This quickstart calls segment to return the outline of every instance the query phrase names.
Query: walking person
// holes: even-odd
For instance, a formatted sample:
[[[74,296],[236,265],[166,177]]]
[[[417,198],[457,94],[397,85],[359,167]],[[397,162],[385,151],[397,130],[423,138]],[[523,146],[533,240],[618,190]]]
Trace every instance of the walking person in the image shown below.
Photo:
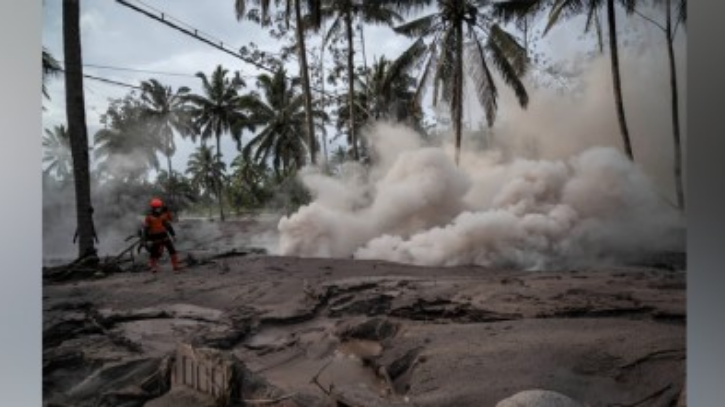
[[[145,217],[143,226],[142,235],[150,254],[149,263],[150,270],[154,273],[159,272],[158,262],[162,255],[165,247],[168,251],[171,259],[171,263],[174,271],[180,271],[181,269],[178,258],[178,254],[173,243],[175,239],[175,232],[173,226],[171,225],[172,217],[170,212],[161,199],[157,198],[153,198],[150,202],[150,209]]]

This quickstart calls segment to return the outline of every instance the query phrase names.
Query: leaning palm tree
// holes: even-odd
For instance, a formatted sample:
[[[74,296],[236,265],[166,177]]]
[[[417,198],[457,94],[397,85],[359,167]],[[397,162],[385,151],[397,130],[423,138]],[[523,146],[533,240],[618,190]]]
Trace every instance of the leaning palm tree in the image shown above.
[[[45,135],[43,138],[42,144],[44,151],[42,162],[47,165],[43,171],[46,174],[53,174],[62,181],[66,181],[72,177],[73,165],[71,151],[70,138],[65,126],[59,125],[51,129],[45,129]]]
[[[171,159],[177,149],[174,138],[175,133],[185,136],[193,135],[195,131],[186,98],[189,93],[189,88],[182,86],[174,92],[169,86],[165,86],[155,79],[141,82],[142,112],[149,126],[149,130],[153,136],[159,139],[162,144],[162,151],[167,161],[167,172],[173,178],[174,174]],[[173,187],[168,192],[172,202],[174,201]],[[173,186],[173,181],[169,185]]]
[[[320,2],[313,0],[307,0],[306,3],[308,10],[307,24],[302,12],[302,0],[286,0],[284,14],[286,23],[289,27],[290,16],[294,11],[295,25],[295,36],[297,44],[296,48],[299,60],[300,72],[304,98],[305,120],[305,130],[307,134],[307,144],[314,147],[309,149],[310,155],[310,160],[313,165],[317,163],[316,154],[313,114],[312,98],[309,69],[307,59],[307,51],[305,33],[306,26],[318,27],[320,23]],[[266,26],[270,6],[270,0],[252,0],[261,7],[261,23]],[[248,0],[235,0],[235,7],[237,19],[241,19],[245,16]],[[275,0],[278,5],[282,0]]]
[[[190,113],[193,118],[195,127],[199,130],[202,142],[212,137],[216,138],[216,158],[221,164],[220,138],[225,133],[230,133],[237,143],[237,148],[241,151],[241,138],[242,130],[248,125],[246,117],[239,108],[239,102],[240,98],[239,91],[245,85],[238,73],[230,79],[225,75],[229,72],[220,65],[212,73],[210,80],[203,72],[196,73],[202,82],[202,95],[192,94],[185,97],[191,104]],[[221,190],[215,194],[219,200],[220,220],[224,220]],[[223,184],[217,181],[216,186],[221,189]]]
[[[382,1],[346,0],[328,0],[323,2],[320,15],[322,21],[332,21],[325,36],[323,46],[327,44],[331,38],[345,34],[347,45],[347,65],[348,97],[349,115],[352,119],[348,121],[348,136],[352,145],[353,157],[358,160],[359,156],[355,126],[355,79],[354,60],[355,52],[353,31],[354,27],[353,23],[356,18],[361,19],[364,23],[368,23],[392,26],[396,22],[402,21],[402,17],[394,11],[394,7]]]
[[[303,95],[296,92],[295,82],[286,79],[285,69],[281,68],[272,76],[264,74],[258,76],[257,85],[264,95],[253,93],[243,96],[241,102],[243,109],[249,112],[249,120],[253,125],[263,127],[256,136],[247,144],[243,150],[244,155],[260,165],[264,165],[271,156],[273,169],[279,174],[291,168],[301,168],[305,163],[305,151],[314,147],[307,144],[308,140],[305,136],[305,113],[303,107],[304,102]],[[317,110],[313,110],[313,116],[320,118],[325,118],[324,112]]]
[[[190,176],[190,181],[191,185],[206,196],[215,196],[219,204],[221,217],[224,214],[221,206],[222,199],[221,194],[221,184],[226,177],[225,172],[226,166],[224,162],[219,159],[219,157],[214,155],[211,148],[202,144],[195,152],[190,155],[187,165],[186,173]]]
[[[474,1],[468,0],[438,0],[438,11],[422,17],[395,28],[396,32],[417,39],[406,52],[413,56],[423,57],[425,61],[423,66],[422,75],[416,95],[420,99],[422,87],[426,85],[430,79],[433,83],[433,104],[437,104],[439,97],[449,105],[455,133],[455,161],[458,165],[460,155],[463,109],[464,65],[468,68],[477,97],[484,109],[488,125],[492,127],[497,110],[498,92],[490,67],[494,66],[506,84],[513,89],[520,105],[525,109],[529,99],[527,92],[521,80],[527,69],[529,61],[524,48],[492,18],[490,4],[487,0]],[[431,39],[430,43],[426,45],[423,39]],[[464,56],[468,57],[465,65]],[[486,7],[479,8],[478,4]]]
[[[611,66],[613,81],[613,88],[615,104],[620,131],[623,141],[625,151],[630,159],[634,160],[633,152],[626,119],[622,97],[617,34],[616,3],[621,4],[629,14],[633,12],[639,0],[507,0],[494,5],[496,15],[507,20],[525,18],[533,13],[538,13],[546,9],[550,10],[548,23],[544,31],[544,35],[561,20],[585,14],[587,16],[585,32],[593,25],[598,28],[597,33],[601,35],[598,23],[599,10],[604,6],[606,7]]]

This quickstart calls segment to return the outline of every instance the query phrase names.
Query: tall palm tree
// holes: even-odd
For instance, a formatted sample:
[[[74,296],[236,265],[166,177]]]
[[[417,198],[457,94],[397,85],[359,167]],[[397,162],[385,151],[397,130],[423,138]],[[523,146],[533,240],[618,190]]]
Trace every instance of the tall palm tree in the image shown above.
[[[307,144],[314,147],[309,149],[311,164],[317,164],[316,151],[316,146],[313,115],[313,101],[311,90],[309,68],[307,58],[307,51],[305,33],[307,26],[311,27],[315,27],[319,26],[320,16],[320,2],[316,0],[306,0],[309,18],[307,23],[302,11],[302,0],[286,0],[284,14],[287,25],[289,25],[290,15],[294,13],[295,23],[295,35],[297,44],[296,48],[299,60],[300,72],[300,76],[302,83],[304,101],[305,123],[305,131],[307,135]],[[261,19],[263,26],[267,22],[270,5],[270,0],[252,0],[261,7]],[[237,19],[241,19],[245,16],[248,0],[235,0],[235,7]],[[282,0],[275,0],[275,4],[279,4]]]
[[[149,170],[159,168],[157,153],[163,151],[165,147],[163,141],[156,137],[149,122],[146,118],[146,110],[140,99],[132,93],[121,99],[113,100],[109,106],[108,111],[100,118],[105,127],[94,134],[94,156],[99,161],[98,170],[105,173],[113,178],[123,180],[140,180],[145,177]]]
[[[544,35],[561,20],[585,14],[587,18],[585,32],[594,24],[598,24],[599,10],[604,6],[606,8],[611,67],[613,82],[613,89],[616,113],[625,151],[630,159],[634,160],[633,152],[626,119],[622,95],[617,34],[616,4],[620,4],[629,13],[633,13],[638,2],[637,0],[507,0],[494,5],[495,15],[502,17],[506,20],[511,19],[520,19],[546,9],[550,10],[548,23],[544,31]]]
[[[253,93],[242,97],[241,105],[249,114],[249,121],[256,126],[262,126],[261,131],[243,148],[243,154],[262,166],[268,159],[272,155],[272,165],[277,173],[283,172],[291,168],[301,168],[305,162],[305,150],[312,148],[305,137],[305,113],[303,107],[304,101],[303,96],[296,91],[296,84],[286,78],[285,70],[281,68],[272,76],[264,74],[258,76],[257,85],[264,95]],[[325,118],[324,112],[317,110],[313,110],[313,116]]]
[[[202,95],[191,94],[185,97],[191,104],[190,113],[194,119],[194,124],[200,132],[202,142],[212,137],[216,137],[216,153],[215,158],[221,163],[220,139],[223,133],[230,133],[237,143],[237,148],[241,151],[241,138],[242,130],[248,126],[247,118],[239,108],[239,90],[246,85],[238,74],[230,78],[226,77],[229,72],[220,65],[213,72],[210,79],[202,72],[196,74],[202,81]],[[220,219],[224,222],[224,215],[222,199],[222,182],[215,182],[216,187],[220,189],[215,194],[219,200]]]
[[[175,133],[185,136],[193,135],[195,131],[186,98],[189,93],[189,88],[182,86],[174,92],[171,87],[163,85],[155,79],[141,82],[142,96],[141,94],[143,114],[149,124],[151,134],[163,142],[162,152],[167,160],[167,173],[173,178],[174,174],[171,159],[177,149],[174,138]],[[172,187],[168,192],[172,202],[174,201],[174,192]],[[173,186],[173,182],[168,185]]]
[[[464,56],[468,56],[466,66],[473,81],[476,94],[485,112],[488,125],[492,126],[497,111],[498,91],[489,66],[493,65],[500,74],[506,84],[513,89],[520,105],[524,108],[528,105],[529,96],[521,80],[527,69],[529,61],[524,48],[492,18],[490,4],[487,0],[474,1],[468,0],[438,0],[438,11],[394,28],[396,32],[418,39],[406,52],[413,56],[423,57],[425,61],[417,95],[420,99],[422,87],[426,85],[433,71],[433,104],[437,103],[439,96],[449,105],[455,133],[455,163],[459,162],[461,142],[463,107]],[[432,39],[427,46],[423,41],[427,38]]]
[[[80,9],[79,0],[63,0],[63,36],[65,67],[66,110],[68,129],[71,145],[75,191],[79,258],[85,258],[98,259],[94,243],[95,230],[92,217],[91,194],[89,167],[88,137],[87,133],[83,87],[82,60],[80,33]]]
[[[64,125],[59,125],[51,129],[45,129],[45,135],[42,142],[44,152],[42,162],[48,166],[42,171],[46,174],[50,174],[54,173],[57,178],[64,181],[72,178],[73,165],[71,149],[70,137]]]
[[[662,31],[665,37],[667,47],[670,76],[672,122],[674,145],[674,173],[678,208],[684,212],[685,206],[684,188],[682,177],[682,152],[680,132],[678,91],[676,65],[674,51],[674,43],[678,25],[686,23],[686,0],[678,0],[675,6],[671,0],[665,0],[664,3],[657,3],[665,8],[665,23],[663,24],[645,15],[638,10],[633,11],[639,16],[651,23]],[[677,8],[675,17],[673,15],[673,8]]]
[[[320,12],[321,21],[332,21],[325,36],[323,46],[327,44],[332,37],[339,36],[344,32],[347,43],[347,71],[349,116],[353,119],[348,121],[348,136],[352,145],[353,156],[357,161],[359,158],[358,144],[355,129],[355,80],[354,57],[355,53],[354,40],[354,19],[359,18],[365,23],[379,24],[391,26],[396,22],[402,21],[402,17],[396,12],[392,6],[383,1],[347,0],[328,0],[323,2]]]
[[[211,196],[215,196],[220,206],[220,217],[223,213],[221,207],[222,197],[219,195],[222,189],[219,184],[224,181],[226,165],[218,156],[215,156],[211,148],[201,144],[195,152],[190,155],[187,165],[186,173],[190,176],[190,184],[204,195]]]

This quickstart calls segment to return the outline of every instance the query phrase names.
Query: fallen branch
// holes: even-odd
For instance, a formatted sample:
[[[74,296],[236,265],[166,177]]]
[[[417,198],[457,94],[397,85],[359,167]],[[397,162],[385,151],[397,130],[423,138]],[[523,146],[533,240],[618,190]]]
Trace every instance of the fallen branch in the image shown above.
[[[652,352],[629,363],[620,366],[619,369],[628,369],[636,366],[650,359],[660,356],[668,354],[676,353],[680,353],[684,352],[684,349],[666,349],[664,350],[660,350]]]
[[[664,387],[645,397],[639,400],[632,403],[624,404],[616,403],[611,405],[611,407],[635,407],[641,405],[646,402],[656,398],[660,396],[673,387],[671,383]]]
[[[243,399],[244,404],[274,404],[291,398],[294,397],[294,394],[289,394],[273,399]]]
[[[318,379],[319,379],[319,377],[326,368],[331,364],[333,360],[330,360],[314,375],[310,381],[310,383],[316,384],[320,389],[324,393],[329,396],[332,396],[332,384],[331,384],[329,389],[325,389],[320,383]]]

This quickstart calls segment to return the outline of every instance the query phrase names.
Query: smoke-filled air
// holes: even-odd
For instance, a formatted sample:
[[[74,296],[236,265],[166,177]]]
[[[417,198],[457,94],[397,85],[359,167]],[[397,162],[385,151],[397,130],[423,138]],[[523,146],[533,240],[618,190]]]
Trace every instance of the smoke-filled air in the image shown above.
[[[631,116],[638,151],[646,165],[631,162],[621,151],[610,93],[605,92],[610,80],[607,59],[597,58],[584,68],[580,92],[564,94],[546,89],[533,92],[533,102],[527,111],[507,110],[508,116],[493,128],[493,141],[483,148],[470,137],[464,140],[460,166],[455,165],[450,133],[427,139],[402,125],[378,124],[367,129],[363,135],[371,151],[372,165],[368,168],[349,162],[337,177],[310,170],[302,173],[301,179],[315,200],[279,222],[279,255],[376,259],[430,266],[477,265],[492,267],[508,267],[534,270],[619,263],[664,251],[684,251],[685,239],[685,220],[672,202],[670,166],[669,131],[665,122],[643,106],[660,105],[666,111],[667,89],[654,90],[647,80],[627,82],[626,94],[635,114]],[[626,71],[651,65],[651,55],[629,55]]]

